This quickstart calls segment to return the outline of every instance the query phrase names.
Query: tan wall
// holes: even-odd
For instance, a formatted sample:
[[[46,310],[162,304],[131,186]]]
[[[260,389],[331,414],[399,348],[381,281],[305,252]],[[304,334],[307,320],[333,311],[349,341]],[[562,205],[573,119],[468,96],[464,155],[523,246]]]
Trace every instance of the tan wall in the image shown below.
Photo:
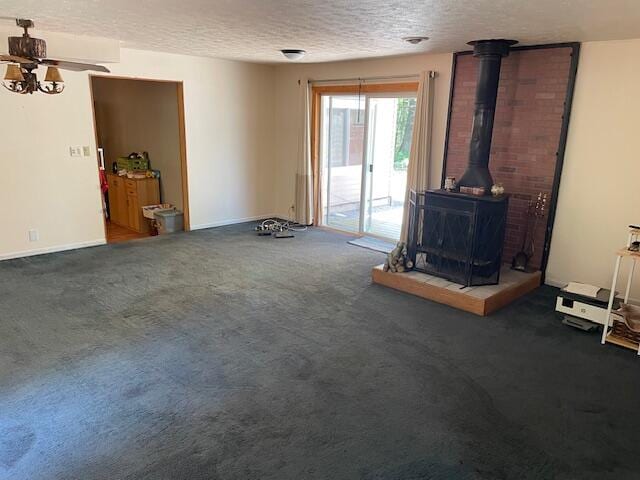
[[[184,89],[188,181],[192,228],[204,228],[273,214],[275,206],[272,184],[276,181],[273,163],[274,139],[274,70],[272,66],[133,50],[121,49],[121,63],[109,65],[114,75],[120,76],[183,81]],[[66,91],[58,96],[35,94],[27,97],[0,91],[0,128],[3,140],[0,144],[0,231],[0,259],[103,243],[105,241],[96,160],[96,150],[88,77],[87,73],[64,72]],[[90,157],[70,157],[69,146],[90,146]],[[38,229],[41,238],[35,242],[28,242],[29,229]]]
[[[276,67],[275,110],[277,127],[276,132],[275,156],[277,168],[277,174],[275,186],[276,210],[280,216],[290,216],[290,209],[295,197],[295,179],[300,117],[300,98],[297,80],[304,77],[315,79],[326,79],[414,74],[431,70],[437,72],[434,96],[434,116],[431,184],[436,187],[440,184],[449,95],[452,54],[441,54],[433,55],[423,54],[370,60],[348,61],[317,64],[288,64]]]
[[[160,187],[162,202],[171,204],[183,209],[181,175],[178,100],[177,84],[173,83],[100,78],[94,78],[93,83],[94,102],[99,146],[104,149],[106,169],[111,172],[111,166],[118,157],[127,155],[132,152],[148,152],[152,169],[161,171]]]
[[[558,201],[558,208],[553,235],[547,274],[548,283],[561,284],[571,280],[591,283],[603,287],[610,285],[614,261],[613,251],[626,243],[627,225],[640,222],[640,158],[638,113],[640,109],[640,40],[625,41],[589,42],[582,45],[565,159]],[[637,281],[633,293],[634,298],[640,298],[640,281]]]

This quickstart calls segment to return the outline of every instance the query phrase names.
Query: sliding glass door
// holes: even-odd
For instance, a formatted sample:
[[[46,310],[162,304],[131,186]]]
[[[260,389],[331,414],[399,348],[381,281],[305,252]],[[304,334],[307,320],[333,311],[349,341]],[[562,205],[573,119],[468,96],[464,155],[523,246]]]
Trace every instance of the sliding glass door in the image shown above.
[[[386,93],[359,95],[323,95],[321,111],[320,153],[322,185],[322,223],[331,227],[355,233],[365,233],[395,240],[399,239],[406,191],[406,175],[414,121],[416,101],[415,95]]]
[[[321,152],[323,200],[323,223],[334,228],[352,232],[360,232],[361,192],[364,157],[364,142],[365,106],[364,97],[348,95],[322,96],[322,119]]]

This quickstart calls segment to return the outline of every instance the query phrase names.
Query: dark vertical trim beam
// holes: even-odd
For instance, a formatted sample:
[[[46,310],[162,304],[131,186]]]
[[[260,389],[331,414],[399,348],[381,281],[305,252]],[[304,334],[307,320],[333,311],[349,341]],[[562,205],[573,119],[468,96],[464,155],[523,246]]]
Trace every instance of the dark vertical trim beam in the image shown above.
[[[557,207],[559,190],[567,142],[569,125],[578,66],[580,53],[580,42],[563,45],[572,47],[570,70],[569,77],[564,105],[563,118],[558,149],[556,155],[556,162],[555,171],[548,217],[546,228],[544,247],[541,266],[542,274],[542,281],[544,284],[549,257],[551,242]]]
[[[450,79],[450,85],[447,117],[445,137],[445,143],[443,153],[441,180],[441,187],[443,190],[445,184],[446,174],[447,158],[449,142],[453,102],[454,89],[457,63],[457,59],[460,53],[456,51],[453,55]]]

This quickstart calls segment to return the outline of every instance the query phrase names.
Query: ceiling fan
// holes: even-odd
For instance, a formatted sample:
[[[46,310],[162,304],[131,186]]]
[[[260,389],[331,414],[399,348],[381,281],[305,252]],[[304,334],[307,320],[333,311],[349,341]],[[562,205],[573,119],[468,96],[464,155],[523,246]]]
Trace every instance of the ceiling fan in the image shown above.
[[[32,37],[28,34],[28,29],[34,27],[34,21],[27,19],[16,19],[16,25],[24,30],[22,37],[8,37],[9,55],[0,54],[0,63],[8,63],[4,79],[3,86],[8,90],[14,93],[25,94],[32,94],[37,91],[48,94],[60,94],[64,89],[63,79],[59,69],[74,71],[85,71],[89,70],[108,73],[109,71],[106,67],[99,65],[50,59],[46,58],[46,44],[44,40]],[[39,81],[35,72],[39,65],[47,67],[44,83]]]

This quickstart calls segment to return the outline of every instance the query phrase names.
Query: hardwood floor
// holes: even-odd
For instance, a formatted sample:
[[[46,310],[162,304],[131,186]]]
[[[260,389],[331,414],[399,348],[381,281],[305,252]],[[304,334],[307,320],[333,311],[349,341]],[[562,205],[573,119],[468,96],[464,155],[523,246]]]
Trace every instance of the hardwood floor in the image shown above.
[[[149,234],[139,233],[121,226],[112,223],[108,221],[106,224],[107,239],[107,243],[118,243],[125,242],[136,239],[145,238],[149,236]]]

